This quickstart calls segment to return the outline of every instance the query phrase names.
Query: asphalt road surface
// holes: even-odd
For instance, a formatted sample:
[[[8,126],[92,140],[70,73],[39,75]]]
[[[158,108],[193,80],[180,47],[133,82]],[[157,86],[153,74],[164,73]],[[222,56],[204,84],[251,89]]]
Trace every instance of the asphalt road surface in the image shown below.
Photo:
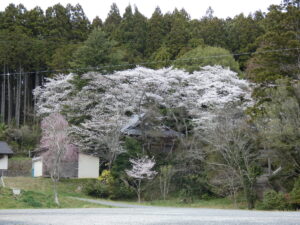
[[[300,212],[273,212],[257,211],[235,210],[203,209],[158,207],[146,207],[142,208],[109,208],[87,209],[37,209],[15,210],[0,210],[0,225],[300,225]]]

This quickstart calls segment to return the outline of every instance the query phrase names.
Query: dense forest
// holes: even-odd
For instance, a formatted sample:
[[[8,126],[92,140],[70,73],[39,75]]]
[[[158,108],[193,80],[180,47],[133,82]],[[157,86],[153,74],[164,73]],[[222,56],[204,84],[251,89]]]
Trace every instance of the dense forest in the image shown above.
[[[154,191],[155,181],[165,199],[172,192],[181,195],[185,201],[190,201],[195,197],[202,198],[231,196],[234,200],[245,199],[249,208],[253,208],[257,199],[262,200],[262,208],[298,208],[300,204],[300,149],[300,82],[300,11],[299,0],[284,0],[281,5],[271,5],[267,12],[257,11],[249,15],[240,14],[232,18],[222,19],[215,17],[211,7],[201,19],[192,19],[184,9],[179,9],[163,14],[158,6],[150,18],[145,17],[136,7],[128,6],[122,16],[114,3],[104,22],[98,16],[90,22],[80,5],[55,5],[43,11],[39,6],[29,11],[22,5],[9,5],[0,15],[0,108],[1,114],[0,137],[10,143],[18,154],[26,154],[37,147],[41,135],[40,120],[54,111],[65,116],[71,128],[71,133],[76,143],[87,151],[95,151],[102,154],[104,175],[109,181],[91,185],[90,193],[99,193],[104,197],[124,197],[132,195],[124,180],[124,171],[129,168],[129,159],[143,155],[155,158],[159,175],[146,189]],[[141,120],[141,134],[140,138],[125,137],[119,132],[126,121],[137,114]],[[153,141],[153,126],[176,132],[161,139]],[[165,144],[167,150],[160,152],[149,147],[152,142]],[[267,187],[272,190],[267,193],[264,200],[260,193]],[[214,115],[210,122],[200,121],[209,115]],[[99,125],[99,121],[107,122],[107,126]],[[56,77],[58,73],[70,75]],[[209,128],[202,124],[212,124]],[[216,91],[215,95],[208,91]],[[121,142],[122,150],[118,147]],[[114,74],[110,79],[109,74]]]

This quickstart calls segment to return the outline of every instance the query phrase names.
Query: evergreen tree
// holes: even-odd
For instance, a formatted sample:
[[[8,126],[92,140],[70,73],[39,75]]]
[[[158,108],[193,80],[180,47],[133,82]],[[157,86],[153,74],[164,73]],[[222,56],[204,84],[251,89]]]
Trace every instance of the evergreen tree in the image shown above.
[[[276,80],[276,88],[267,88],[263,90],[263,96],[257,105],[256,113],[254,118],[259,131],[266,149],[269,149],[269,153],[272,157],[271,163],[277,167],[282,167],[284,171],[281,175],[280,180],[283,176],[285,182],[291,177],[297,177],[300,173],[300,153],[299,149],[300,139],[300,107],[299,103],[300,97],[300,82],[292,82],[288,79]]]
[[[62,45],[54,51],[54,52],[51,56],[49,63],[48,61],[48,66],[54,70],[63,70],[60,72],[66,73],[70,70],[68,70],[70,67],[70,61],[71,63],[73,59],[72,57],[73,55],[79,47],[81,45],[77,44],[65,44],[67,45]]]
[[[246,18],[242,13],[232,19],[226,20],[226,27],[228,35],[227,45],[229,50],[234,53],[253,52],[256,50],[256,45],[254,44],[257,38],[263,34],[264,30],[261,24],[250,15]],[[245,69],[245,62],[249,59],[250,55],[243,55],[235,57],[240,61],[242,69]]]
[[[257,39],[257,43],[258,47],[257,52],[249,61],[247,65],[247,71],[248,77],[258,82],[272,82],[280,77],[286,76],[298,79],[300,72],[299,67],[300,27],[298,22],[300,19],[300,12],[297,7],[288,5],[286,8],[278,5],[274,5],[269,8],[270,10],[263,23],[266,33]]]
[[[25,16],[25,15],[27,11],[24,5],[20,4],[16,6],[13,4],[9,4],[9,5],[5,10],[3,14],[2,20],[0,25],[0,29],[7,29],[11,30],[18,29],[23,29],[24,32],[26,30],[24,26]]]
[[[122,19],[118,8],[116,4],[114,3],[113,3],[106,19],[104,23],[103,30],[111,36],[112,36],[114,32],[118,27],[121,22]]]
[[[194,30],[194,34],[193,38],[203,39],[205,44],[207,45],[220,47],[227,48],[227,39],[226,24],[225,20],[221,19],[218,18],[213,16],[213,11],[210,7],[207,11],[205,16],[199,21],[196,33]],[[194,35],[197,34],[197,36]],[[192,28],[195,29],[197,28]]]
[[[172,59],[175,59],[178,54],[179,54],[180,50],[184,48],[187,44],[190,38],[189,29],[189,25],[190,17],[187,12],[183,9],[179,11],[175,9],[172,15],[171,29],[167,36],[166,46],[170,49],[170,52]]]
[[[70,18],[71,11],[70,13],[70,8],[66,8],[60,4],[57,4],[52,7],[47,8],[46,13],[46,24],[47,34],[52,41],[65,41],[69,40],[72,36],[72,26]]]
[[[101,17],[100,19],[97,15],[93,20],[92,23],[91,27],[93,28],[91,29],[99,28],[103,28],[103,23],[101,19]]]
[[[147,19],[139,12],[136,7],[134,14],[132,8],[130,5],[126,7],[124,15],[121,23],[115,34],[116,39],[126,50],[126,60],[130,63],[136,63],[142,61],[145,54],[146,43],[147,27]]]
[[[40,37],[40,38],[44,36],[46,31],[45,24],[45,16],[43,10],[39,7],[35,7],[35,8],[26,12],[25,16],[26,20],[25,24],[27,28],[28,29],[29,29],[32,36],[35,37]]]
[[[142,56],[143,57],[145,57],[146,43],[147,36],[148,30],[147,22],[148,22],[146,17],[140,13],[137,7],[135,7],[135,10],[133,18],[134,20],[134,25],[133,34],[134,36],[132,41],[133,43],[134,44],[130,46],[132,47],[138,51]]]
[[[90,31],[90,22],[86,16],[81,6],[82,5],[77,4],[76,6],[73,6],[69,4],[66,6],[67,10],[70,14],[70,20],[72,32],[72,35],[71,40],[74,41],[82,41],[86,40]]]
[[[146,51],[147,56],[151,56],[156,50],[160,48],[160,47],[164,41],[166,34],[166,26],[164,21],[164,17],[159,7],[157,7],[148,22],[147,42]]]
[[[294,6],[298,8],[299,10],[300,8],[300,0],[283,0],[283,5],[286,6]]]
[[[108,35],[100,29],[94,29],[82,46],[78,48],[78,49],[74,54],[74,59],[71,64],[74,68],[78,68],[78,69],[82,68],[85,70],[97,70],[97,67],[99,67],[101,71],[105,72],[106,71],[114,70],[116,68],[110,67],[106,67],[109,65],[114,65],[122,63],[123,53],[120,49],[116,48],[116,42],[108,39]],[[104,68],[101,67],[105,66]]]

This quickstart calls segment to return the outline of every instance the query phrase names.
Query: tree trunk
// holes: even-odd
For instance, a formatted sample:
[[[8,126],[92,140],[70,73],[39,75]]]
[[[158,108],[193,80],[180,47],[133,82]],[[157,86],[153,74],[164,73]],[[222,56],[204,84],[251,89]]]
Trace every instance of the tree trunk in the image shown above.
[[[33,110],[34,110],[33,114],[34,118],[34,122],[36,122],[36,98],[34,95],[34,103]],[[34,89],[38,87],[39,85],[39,80],[38,73],[36,73],[35,76],[35,82]]]
[[[138,197],[138,203],[141,203],[141,199],[140,192],[137,193]]]
[[[137,193],[138,199],[138,203],[141,203],[141,180],[138,180],[137,187]]]
[[[252,183],[251,184],[251,180],[250,182],[247,176],[246,178],[246,175],[244,175],[243,180],[243,185],[244,193],[246,198],[247,204],[248,209],[253,209],[255,206],[255,196]]]
[[[12,116],[12,101],[11,90],[10,79],[10,75],[8,75],[7,78],[8,94],[8,115],[7,120],[8,124],[10,124]]]
[[[0,179],[2,184],[2,187],[5,187],[5,185],[3,177],[3,170],[2,170],[0,175]]]
[[[20,66],[20,71],[17,81],[17,86],[16,101],[15,118],[16,122],[16,126],[19,127],[20,123],[21,104],[21,81],[22,77],[21,79],[22,74],[21,72],[21,68]]]
[[[56,205],[57,203],[58,207],[60,205],[58,196],[57,185],[57,181],[55,178],[53,181],[53,185],[54,197],[54,201]]]
[[[166,200],[167,192],[167,180],[165,180],[164,183],[164,188],[163,199]]]
[[[6,92],[6,81],[5,76],[7,75],[4,75],[3,74],[2,83],[1,99],[1,122],[4,123],[5,123],[5,108]],[[5,74],[5,66],[4,68],[4,74]]]
[[[27,123],[26,122],[27,110],[27,100],[28,84],[28,78],[26,74],[24,76],[24,96],[23,111],[23,124]]]

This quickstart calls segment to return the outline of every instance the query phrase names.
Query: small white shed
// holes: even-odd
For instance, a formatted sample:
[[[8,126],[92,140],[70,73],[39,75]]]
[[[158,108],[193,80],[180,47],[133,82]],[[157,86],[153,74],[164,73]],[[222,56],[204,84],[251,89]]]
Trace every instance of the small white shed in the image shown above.
[[[32,159],[32,176],[35,177],[42,177],[43,175],[43,166],[42,157],[36,157]]]
[[[61,169],[61,177],[66,177],[70,178],[74,177],[81,178],[98,178],[99,176],[100,161],[99,157],[94,156],[83,153],[78,153],[78,157],[76,162],[62,162]],[[32,158],[32,176],[35,177],[40,177],[49,175],[49,172],[43,164],[43,158],[42,156],[39,156]]]
[[[6,142],[0,141],[0,170],[7,170],[8,168],[8,157],[12,155],[13,153],[13,152]]]
[[[99,176],[100,161],[99,157],[96,157],[94,156],[81,153],[79,153],[78,162],[78,178],[98,178]]]

